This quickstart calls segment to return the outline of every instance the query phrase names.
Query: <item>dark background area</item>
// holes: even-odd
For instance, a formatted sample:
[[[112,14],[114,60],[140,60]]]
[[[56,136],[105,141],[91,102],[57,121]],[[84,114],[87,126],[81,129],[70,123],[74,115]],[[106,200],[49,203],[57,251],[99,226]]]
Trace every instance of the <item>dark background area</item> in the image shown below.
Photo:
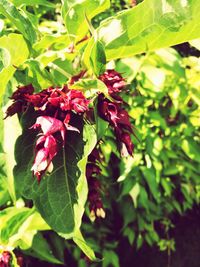
[[[187,212],[184,216],[175,215],[173,219],[174,227],[170,234],[175,239],[176,247],[176,251],[172,253],[170,259],[169,259],[166,251],[161,252],[157,246],[149,247],[148,245],[144,244],[140,250],[136,251],[135,247],[131,247],[128,243],[127,239],[120,239],[119,244],[118,250],[120,261],[120,267],[200,267],[200,206],[194,206],[192,210]],[[28,257],[30,258],[25,259],[25,263],[24,266],[29,267],[56,267],[62,265],[55,265],[40,261],[36,259]],[[65,258],[67,263],[63,266],[70,267],[77,267],[76,263],[68,252],[66,250],[65,254]],[[101,266],[100,262],[97,266]],[[89,262],[87,266],[90,266]],[[114,229],[114,231],[118,229]]]

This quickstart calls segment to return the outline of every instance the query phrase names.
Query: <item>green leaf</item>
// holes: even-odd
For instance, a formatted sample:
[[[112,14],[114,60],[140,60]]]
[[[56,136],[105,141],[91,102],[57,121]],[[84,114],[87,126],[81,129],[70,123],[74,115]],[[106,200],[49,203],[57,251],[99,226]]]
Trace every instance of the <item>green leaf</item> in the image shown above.
[[[98,79],[80,79],[79,81],[75,83],[71,86],[70,85],[70,89],[76,89],[84,92],[85,96],[88,97],[92,97],[96,96],[96,93],[99,92],[103,93],[104,95],[108,96],[108,90],[107,86],[100,80]]]
[[[32,24],[25,14],[25,13],[19,11],[13,4],[6,0],[0,0],[0,13],[10,20],[15,26],[31,44],[32,44],[36,41],[37,37],[35,30]]]
[[[0,67],[0,71],[3,69],[1,68],[5,68],[9,66],[10,64],[10,59],[11,61],[10,55],[7,49],[1,48],[0,49],[0,63],[1,61],[0,65],[1,63]]]
[[[0,172],[1,177],[0,178],[0,206],[2,206],[7,203],[10,199],[10,195],[9,197],[7,182],[6,182],[4,174],[2,173],[2,169]],[[1,165],[2,159],[0,154],[0,170],[2,167],[2,163]]]
[[[4,130],[4,127],[3,112],[1,108],[0,113],[0,126],[1,130],[0,135],[0,206],[3,206],[6,202],[10,200],[9,192],[8,190],[10,189],[6,178],[6,162],[5,153],[3,149],[4,133],[3,128]]]
[[[25,250],[31,247],[34,237],[39,230],[49,230],[51,229],[42,218],[38,212],[36,210],[33,214],[33,211],[30,216],[22,223],[21,222],[21,226],[19,227],[17,232],[9,238],[9,242],[10,246],[15,247],[20,247],[20,249]]]
[[[200,2],[197,0],[189,1],[175,0],[177,1],[165,0],[144,0],[142,3],[131,9],[124,11],[102,23],[97,30],[99,40],[104,44],[108,61],[113,59],[127,57],[137,54],[182,43],[200,37],[200,23],[199,19],[200,13]]]
[[[200,148],[200,144],[199,144],[192,139],[193,138],[190,138],[183,140],[181,146],[186,155],[191,159],[195,161],[200,162],[200,158],[199,154]]]
[[[104,250],[103,253],[104,259],[102,263],[102,267],[108,267],[110,266],[117,267],[121,266],[119,264],[119,258],[117,254],[112,250]]]
[[[84,37],[88,30],[88,24],[86,20],[86,15],[88,19],[91,19],[98,14],[102,12],[110,7],[110,1],[108,0],[96,0],[94,1],[86,0],[76,1],[71,1],[63,0],[63,6],[62,13],[63,17],[68,33],[75,36],[79,38]]]
[[[138,206],[141,207],[141,206],[147,210],[149,209],[149,201],[147,193],[145,189],[145,188],[140,185],[140,193],[138,199]]]
[[[159,202],[160,196],[158,186],[158,182],[157,184],[155,172],[153,168],[149,169],[145,167],[141,167],[142,172],[144,176],[145,180],[147,183],[152,194],[155,199],[155,200]]]
[[[34,119],[31,121],[30,116],[32,111],[28,111],[31,112],[23,118],[24,122],[24,130],[22,136],[19,137],[16,144],[16,157],[17,165],[14,170],[16,184],[18,189],[25,197],[33,199],[36,206],[42,216],[49,225],[62,236],[66,238],[72,238],[80,226],[88,191],[87,187],[87,183],[85,175],[85,171],[87,160],[87,156],[89,155],[96,143],[96,139],[95,128],[91,125],[83,125],[83,121],[82,118],[76,117],[75,122],[71,124],[80,129],[80,134],[73,132],[68,132],[65,149],[61,149],[53,162],[54,166],[53,172],[42,179],[39,185],[37,180],[32,178],[32,174],[30,170],[33,163],[33,144],[36,136],[28,130]]]
[[[11,117],[10,117],[3,121],[1,129],[2,135],[3,135],[1,140],[2,142],[2,146],[3,152],[1,156],[2,158],[2,162],[4,165],[4,172],[5,170],[4,177],[4,181],[6,185],[8,191],[13,202],[14,204],[16,201],[15,190],[14,186],[13,167],[15,166],[14,149],[15,142],[18,136],[21,134],[19,124],[18,118],[15,116]],[[10,137],[10,133],[12,133],[12,138]],[[5,110],[3,107],[3,112],[5,112]],[[3,113],[2,116],[3,118]]]
[[[33,46],[34,50],[38,51],[39,52],[46,52],[44,51],[49,50],[50,46],[53,50],[58,50],[58,48],[64,49],[65,48],[66,50],[66,46],[70,44],[70,38],[68,34],[61,34],[63,35],[54,34],[50,33],[52,34],[46,34],[39,40]]]
[[[34,237],[32,243],[31,247],[29,250],[25,250],[24,253],[29,255],[32,256],[36,257],[41,260],[49,262],[56,264],[63,264],[62,262],[55,258],[51,250],[51,248],[47,241],[42,235],[42,234],[38,232]]]
[[[133,229],[129,227],[126,227],[123,233],[123,235],[127,237],[131,246],[132,246],[135,239],[135,233]]]
[[[94,253],[90,246],[87,244],[82,235],[80,231],[77,231],[73,237],[73,241],[76,243],[89,259],[94,261],[95,260],[96,260],[95,254]]]
[[[7,244],[9,241],[10,237],[11,237],[15,234],[16,234],[19,229],[24,221],[33,213],[33,210],[26,208],[18,208],[14,207],[12,208],[8,208],[0,212],[0,223],[1,221],[0,228],[0,238],[1,244]]]
[[[7,82],[11,79],[17,69],[13,66],[19,66],[28,58],[29,52],[27,45],[22,35],[20,34],[11,33],[10,35],[4,36],[0,38],[0,48],[3,49],[4,53],[4,67],[0,72],[0,95],[1,97],[6,88]]]
[[[90,56],[90,64],[92,69],[94,73],[97,77],[105,71],[106,59],[105,50],[103,44],[101,42],[97,41],[98,42],[95,42],[92,48]]]
[[[144,241],[142,236],[140,235],[142,234],[139,234],[137,239],[136,246],[137,246],[137,250],[138,250],[142,247],[143,241]]]
[[[137,206],[137,199],[140,192],[140,186],[137,182],[133,187],[129,193],[129,194],[133,200],[133,202],[136,209]]]
[[[54,3],[50,3],[50,1],[44,0],[33,0],[35,1],[29,0],[11,0],[12,3],[17,7],[21,6],[22,5],[27,5],[25,6],[29,5],[27,6],[39,5],[48,7],[55,8],[56,5]]]
[[[35,88],[40,89],[49,87],[53,85],[55,85],[52,75],[44,68],[40,62],[35,59],[28,59],[25,63],[25,64],[28,68],[28,75],[31,79],[31,82]]]

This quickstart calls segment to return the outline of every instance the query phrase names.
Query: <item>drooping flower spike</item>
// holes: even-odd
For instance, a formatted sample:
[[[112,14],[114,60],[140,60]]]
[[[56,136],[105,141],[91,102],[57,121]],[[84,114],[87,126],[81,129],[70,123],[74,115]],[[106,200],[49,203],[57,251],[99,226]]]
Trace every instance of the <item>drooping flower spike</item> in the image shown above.
[[[125,81],[119,73],[114,70],[108,70],[99,77],[106,85],[108,88],[109,93],[115,101],[111,101],[102,94],[98,95],[98,113],[100,117],[108,122],[114,129],[114,131],[122,157],[125,156],[132,155],[134,150],[134,146],[131,139],[131,134],[133,134],[132,126],[130,122],[130,118],[127,111],[123,107],[123,101],[118,94],[125,86]]]
[[[87,178],[89,191],[88,196],[89,205],[90,213],[90,218],[93,222],[97,217],[105,218],[105,214],[106,215],[104,210],[100,192],[101,190],[101,184],[99,178],[98,180],[98,176],[101,172],[101,167],[100,169],[99,164],[102,160],[100,148],[98,144],[97,145],[93,150],[89,156],[88,158],[88,162],[86,166],[86,176]]]

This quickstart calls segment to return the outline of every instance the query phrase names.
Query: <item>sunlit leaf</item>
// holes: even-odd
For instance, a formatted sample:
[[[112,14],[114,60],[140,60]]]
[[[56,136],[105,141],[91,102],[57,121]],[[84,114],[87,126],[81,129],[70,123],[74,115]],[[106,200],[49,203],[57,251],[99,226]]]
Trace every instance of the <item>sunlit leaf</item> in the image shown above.
[[[92,1],[88,0],[74,1],[69,1],[63,0],[63,7],[62,11],[63,17],[68,33],[75,37],[78,37],[79,39],[84,36],[87,32],[88,28],[88,24],[86,20],[86,16],[90,19],[91,19],[96,15],[102,12],[110,7],[110,1],[108,0],[98,0]]]
[[[19,11],[13,4],[6,0],[0,0],[0,13],[10,20],[13,24],[23,35],[30,43],[34,43],[36,41],[37,37],[35,30],[32,24],[28,18],[26,17],[24,13]]]
[[[190,1],[185,1],[179,0],[175,1],[165,0],[145,0],[134,8],[128,10],[120,13],[112,18],[102,23],[98,29],[99,40],[105,45],[106,54],[108,60],[119,58],[128,57],[137,54],[173,45],[195,39],[200,37],[199,29],[200,25],[199,19],[200,13],[200,3],[198,0]]]

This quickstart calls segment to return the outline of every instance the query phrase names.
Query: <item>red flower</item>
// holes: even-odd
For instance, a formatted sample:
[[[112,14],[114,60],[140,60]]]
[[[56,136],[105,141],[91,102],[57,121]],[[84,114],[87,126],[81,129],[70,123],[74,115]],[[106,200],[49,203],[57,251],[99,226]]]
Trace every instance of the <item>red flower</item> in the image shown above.
[[[113,70],[109,69],[111,70],[106,70],[106,72],[99,76],[99,79],[105,83],[108,88],[109,94],[117,93],[121,91],[122,87],[123,89],[126,84],[125,81],[121,75],[117,72],[114,70]]]
[[[31,128],[35,129],[40,128],[41,128],[43,135],[46,136],[51,135],[59,131],[61,135],[64,144],[65,136],[65,128],[63,122],[59,120],[49,116],[41,116],[37,118],[36,122]]]
[[[127,154],[132,155],[134,150],[134,146],[131,139],[130,133],[122,131],[121,133],[116,134],[117,136],[117,138],[120,143],[120,148],[121,156],[124,157],[128,156],[129,155]]]
[[[33,94],[34,90],[33,86],[31,85],[33,84],[30,84],[25,86],[19,87],[18,88],[13,94],[12,93],[11,99],[15,100],[18,101],[16,100],[21,100],[25,98],[26,95],[30,95]]]
[[[39,128],[42,130],[42,134],[39,138],[36,143],[34,164],[33,165],[31,169],[38,180],[39,182],[41,179],[42,175],[44,175],[46,171],[52,167],[52,159],[56,156],[57,152],[57,145],[56,140],[53,134],[60,132],[63,141],[63,145],[64,147],[65,136],[66,130],[64,125],[63,122],[57,119],[53,118],[49,116],[41,116],[37,118],[36,122],[31,128],[35,129]]]
[[[63,99],[63,100],[60,105],[61,109],[65,111],[70,111],[68,110],[74,111],[77,113],[82,113],[88,110],[88,106],[90,102],[90,101],[86,99],[82,92],[81,92],[77,90],[68,90],[68,92],[66,92],[66,96]]]
[[[26,110],[27,106],[27,102],[26,97],[32,94],[34,90],[33,86],[30,83],[30,85],[19,87],[18,88],[12,95],[10,98],[11,99],[15,102],[9,107],[8,108],[6,112],[6,115],[5,120],[8,116],[12,116],[17,113],[20,113]]]
[[[100,194],[101,186],[100,182],[97,178],[97,176],[101,173],[101,169],[98,165],[98,162],[102,160],[101,156],[100,155],[100,149],[96,147],[95,147],[93,151],[91,153],[88,158],[88,162],[86,166],[86,175],[88,182],[89,191],[88,196],[90,215],[91,220],[93,221],[98,217],[105,218],[105,212],[103,208],[103,205],[102,200]]]
[[[4,119],[5,119],[10,116],[12,116],[16,114],[21,113],[23,110],[24,104],[21,100],[21,102],[19,101],[14,102],[11,106],[9,106],[6,112],[6,115]]]
[[[42,134],[38,139],[36,143],[34,164],[33,165],[31,170],[40,182],[41,178],[50,167],[52,167],[52,159],[56,156],[57,152],[58,149],[56,140],[57,136],[55,138],[54,134],[58,132],[59,132],[62,139],[63,145],[64,147],[65,141],[66,130],[79,131],[78,129],[70,125],[69,124],[70,118],[70,114],[67,114],[63,122],[62,121],[52,117],[48,116],[41,116],[36,119],[36,123],[30,128],[35,129],[40,128],[42,132]]]
[[[13,256],[9,253],[11,252],[5,251],[4,252],[0,254],[0,267],[8,267],[12,266],[10,265],[12,257]]]
[[[126,111],[121,107],[121,103],[112,102],[106,98],[105,98],[103,94],[98,95],[98,105],[97,105],[99,116],[105,120],[109,122],[109,123],[114,129],[117,141],[118,141],[122,156],[132,155],[133,153],[133,144],[131,140],[130,134],[132,134],[133,133],[132,126],[130,122],[130,119],[127,111]]]
[[[117,95],[125,85],[125,81],[119,73],[114,70],[108,70],[99,77],[106,85],[108,88],[109,94],[113,97],[114,101],[108,100],[103,94],[99,94],[98,99],[98,103],[97,107],[98,111],[100,117],[109,122],[109,123],[114,129],[117,141],[119,145],[122,156],[132,155],[133,153],[134,146],[131,139],[131,134],[133,134],[132,126],[130,122],[130,118],[127,111],[122,108],[123,101],[121,97]]]
[[[90,101],[86,99],[82,92],[81,92],[77,90],[69,90],[66,85],[62,88],[51,88],[46,89],[39,93],[32,95],[27,96],[26,99],[29,102],[35,107],[38,108],[43,111],[47,110],[51,108],[55,108],[59,109],[63,111],[73,111],[77,113],[82,113],[88,110],[88,106],[90,102]]]
[[[52,168],[52,160],[55,156],[57,153],[57,144],[55,138],[51,135],[47,135],[49,136],[42,136],[37,140],[36,147],[36,152],[35,156],[34,163],[31,169],[36,177],[37,177],[38,181],[40,181],[43,174],[49,169],[50,172]]]

